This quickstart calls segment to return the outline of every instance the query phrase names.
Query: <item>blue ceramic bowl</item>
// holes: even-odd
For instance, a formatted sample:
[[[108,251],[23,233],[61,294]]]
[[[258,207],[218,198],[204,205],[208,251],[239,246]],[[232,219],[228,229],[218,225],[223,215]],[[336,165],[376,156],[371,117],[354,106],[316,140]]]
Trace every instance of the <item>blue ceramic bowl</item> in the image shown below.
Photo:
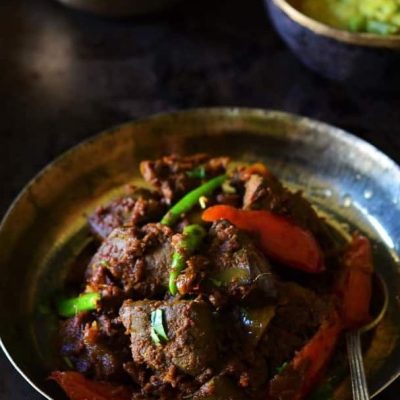
[[[333,28],[315,20],[303,14],[298,10],[302,0],[265,0],[272,22],[280,36],[288,46],[306,66],[328,78],[362,87],[390,90],[396,90],[400,88],[400,35],[382,36],[366,33],[354,33]]]

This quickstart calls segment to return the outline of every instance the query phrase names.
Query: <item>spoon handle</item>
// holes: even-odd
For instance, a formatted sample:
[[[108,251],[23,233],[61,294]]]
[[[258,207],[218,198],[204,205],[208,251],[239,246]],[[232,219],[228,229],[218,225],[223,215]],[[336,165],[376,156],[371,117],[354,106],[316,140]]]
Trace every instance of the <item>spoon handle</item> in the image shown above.
[[[360,332],[361,331],[357,330],[352,332],[347,333],[346,337],[347,349],[350,367],[352,388],[353,400],[368,400],[370,399],[366,380],[364,367],[361,347]]]

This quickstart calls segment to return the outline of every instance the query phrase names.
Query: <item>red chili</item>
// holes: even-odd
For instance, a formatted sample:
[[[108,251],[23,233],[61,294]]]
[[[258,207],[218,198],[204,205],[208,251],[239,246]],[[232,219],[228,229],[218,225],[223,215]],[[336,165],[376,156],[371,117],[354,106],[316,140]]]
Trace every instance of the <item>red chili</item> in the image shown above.
[[[371,297],[371,282],[373,270],[373,261],[370,241],[365,237],[356,233],[344,255],[340,274],[334,289],[334,293],[338,303],[338,307],[332,311],[326,321],[322,323],[319,329],[313,337],[295,356],[286,368],[271,381],[268,396],[269,400],[279,399],[283,387],[286,394],[290,395],[292,400],[304,400],[323,375],[334,351],[340,334],[346,329],[356,329],[368,322],[369,318],[369,309]]]
[[[353,236],[353,239],[344,255],[343,262],[344,267],[339,280],[336,290],[337,294],[341,300],[340,303],[340,313],[344,324],[347,329],[355,329],[369,322],[370,318],[369,310],[372,292],[373,259],[370,241],[364,236],[357,234]]]
[[[324,263],[322,253],[318,244],[312,234],[308,231],[301,228],[283,217],[271,213],[263,210],[241,210],[230,206],[222,205],[216,205],[205,210],[202,216],[203,220],[211,222],[221,219],[226,219],[240,229],[250,232],[258,236],[261,248],[265,254],[288,266],[302,270],[311,273],[317,273],[324,270]]]
[[[291,400],[304,400],[311,391],[321,379],[332,356],[343,327],[339,318],[335,311],[327,320],[322,323],[319,329],[306,345],[298,352],[286,368],[270,382],[269,393],[269,400],[281,399],[282,388],[289,395]]]
[[[70,400],[130,400],[132,396],[132,392],[122,385],[117,386],[106,382],[99,382],[90,380],[86,378],[80,373],[71,371],[65,372],[54,371],[49,378],[56,381],[61,386],[68,396]]]

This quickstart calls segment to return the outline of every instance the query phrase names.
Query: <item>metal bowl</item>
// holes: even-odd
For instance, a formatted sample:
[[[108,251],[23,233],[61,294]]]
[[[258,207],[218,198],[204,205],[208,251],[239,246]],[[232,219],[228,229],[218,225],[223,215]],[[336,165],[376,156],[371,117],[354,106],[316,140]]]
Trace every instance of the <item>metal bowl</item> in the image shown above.
[[[400,35],[384,36],[367,33],[355,33],[330,27],[303,14],[298,10],[302,0],[265,0],[272,21],[278,33],[288,46],[304,64],[327,78],[352,84],[359,87],[395,90],[400,87]]]
[[[261,160],[266,162],[277,175],[292,187],[301,188],[321,212],[334,216],[341,229],[354,225],[369,235],[374,242],[374,253],[377,269],[387,282],[390,293],[389,313],[372,335],[365,356],[371,393],[377,394],[400,374],[400,317],[398,297],[400,290],[400,267],[397,255],[400,245],[400,170],[397,165],[371,145],[337,128],[308,119],[278,112],[249,109],[219,108],[197,110],[161,115],[125,124],[101,134],[67,152],[42,171],[26,187],[12,205],[0,227],[0,344],[15,367],[47,399],[64,398],[55,384],[46,380],[50,371],[55,368],[57,359],[54,343],[57,318],[44,307],[66,279],[69,264],[88,240],[88,229],[85,216],[100,204],[119,194],[126,183],[139,181],[138,164],[142,159],[153,158],[172,152],[182,153],[207,152],[214,154],[227,154],[235,159],[249,161]],[[347,384],[337,387],[337,399],[347,399]]]
[[[142,15],[159,11],[165,9],[165,8],[178,2],[180,0],[101,0],[57,0],[70,7],[95,13],[100,15],[117,17],[121,16],[138,15]]]

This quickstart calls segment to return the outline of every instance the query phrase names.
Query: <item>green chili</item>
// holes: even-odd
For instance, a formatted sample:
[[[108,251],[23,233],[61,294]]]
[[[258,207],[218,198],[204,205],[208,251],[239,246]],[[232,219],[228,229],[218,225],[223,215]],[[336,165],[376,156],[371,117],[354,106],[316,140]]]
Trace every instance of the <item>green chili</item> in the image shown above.
[[[176,295],[177,291],[176,280],[180,273],[185,269],[187,257],[191,255],[199,246],[206,233],[203,227],[194,223],[193,225],[189,225],[184,228],[182,240],[179,242],[174,253],[172,257],[171,270],[169,277],[169,290],[172,295]]]
[[[96,309],[97,303],[100,299],[100,293],[86,293],[77,297],[68,299],[62,299],[58,301],[57,306],[57,310],[59,315],[63,317],[70,317],[75,315],[80,312],[84,311],[88,311]]]
[[[221,186],[228,176],[224,175],[221,175],[215,178],[214,178],[188,193],[173,206],[164,216],[161,221],[162,224],[170,226],[174,224],[179,218],[183,214],[187,212],[196,205],[200,197],[209,195],[220,186]]]

